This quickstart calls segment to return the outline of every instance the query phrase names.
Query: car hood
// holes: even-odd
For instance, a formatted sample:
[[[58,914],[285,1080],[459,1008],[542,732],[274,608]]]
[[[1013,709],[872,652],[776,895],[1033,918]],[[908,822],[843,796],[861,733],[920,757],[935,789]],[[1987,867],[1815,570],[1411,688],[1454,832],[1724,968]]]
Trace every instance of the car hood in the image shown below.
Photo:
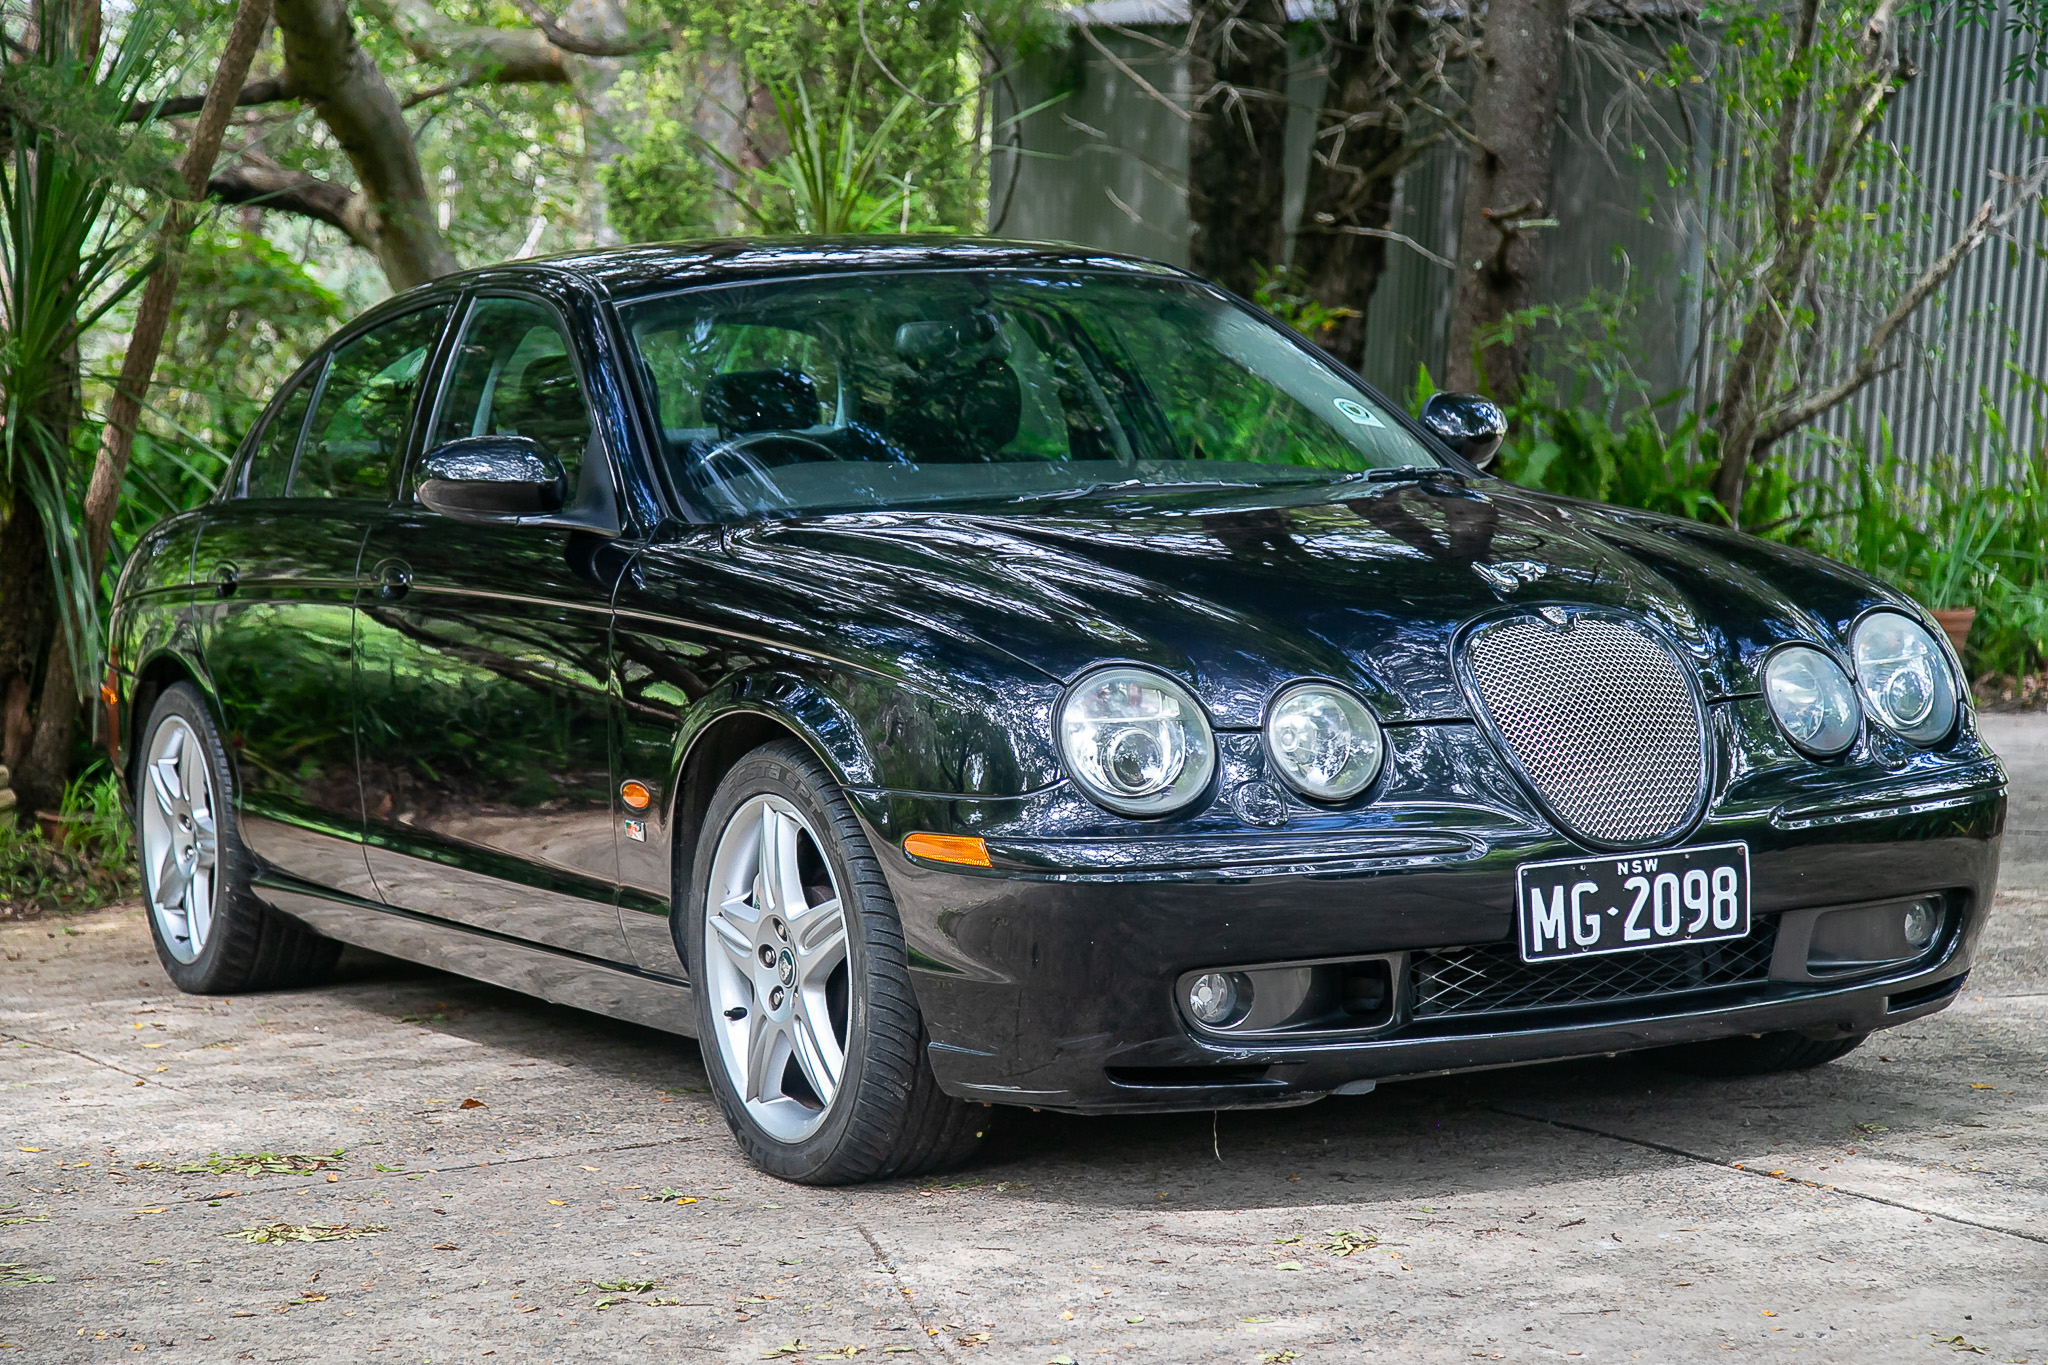
[[[1533,494],[1493,480],[1369,485],[1333,501],[1326,490],[1221,500],[1212,495],[1158,495],[1036,512],[864,512],[760,524],[731,532],[724,547],[750,575],[817,600],[820,631],[846,630],[831,652],[887,647],[874,633],[878,618],[899,621],[987,648],[1063,682],[1108,659],[1144,663],[1189,682],[1222,728],[1258,726],[1272,691],[1293,678],[1327,676],[1359,688],[1389,722],[1463,719],[1470,711],[1453,663],[1456,634],[1471,620],[1517,606],[1578,605],[1630,612],[1659,627],[1694,664],[1709,699],[1755,693],[1762,654],[1781,641],[1807,638],[1839,649],[1856,615],[1881,601],[1902,601],[1863,576],[1808,554],[1692,523]]]

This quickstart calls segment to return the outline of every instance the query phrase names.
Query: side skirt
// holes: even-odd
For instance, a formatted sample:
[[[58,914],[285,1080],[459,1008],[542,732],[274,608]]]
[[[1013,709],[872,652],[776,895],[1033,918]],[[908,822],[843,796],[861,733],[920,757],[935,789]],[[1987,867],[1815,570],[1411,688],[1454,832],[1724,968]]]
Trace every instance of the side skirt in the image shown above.
[[[263,898],[326,937],[570,1006],[688,1037],[696,1036],[692,990],[688,984],[543,946],[352,898],[341,899],[274,873],[259,877],[256,890]]]

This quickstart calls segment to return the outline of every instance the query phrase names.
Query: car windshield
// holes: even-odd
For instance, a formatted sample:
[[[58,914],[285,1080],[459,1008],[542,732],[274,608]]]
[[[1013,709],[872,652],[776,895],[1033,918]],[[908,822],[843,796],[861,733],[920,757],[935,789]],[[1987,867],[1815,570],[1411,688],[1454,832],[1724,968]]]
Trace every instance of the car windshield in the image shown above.
[[[1362,387],[1287,331],[1199,283],[1169,277],[1019,270],[894,272],[700,290],[632,304],[621,310],[677,492],[716,516],[740,518],[831,510],[1090,498],[1156,487],[1316,484],[1386,468],[1436,467],[1440,462]]]

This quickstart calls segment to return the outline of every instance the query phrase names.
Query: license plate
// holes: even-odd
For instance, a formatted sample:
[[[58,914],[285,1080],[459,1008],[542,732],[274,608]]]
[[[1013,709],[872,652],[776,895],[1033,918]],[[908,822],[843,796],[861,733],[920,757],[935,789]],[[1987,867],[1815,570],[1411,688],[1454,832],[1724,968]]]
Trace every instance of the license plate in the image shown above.
[[[1525,864],[1517,869],[1518,922],[1522,960],[1536,962],[1644,950],[1673,944],[1734,939],[1748,935],[1751,925],[1747,845],[1738,842],[1636,855],[1580,858]]]

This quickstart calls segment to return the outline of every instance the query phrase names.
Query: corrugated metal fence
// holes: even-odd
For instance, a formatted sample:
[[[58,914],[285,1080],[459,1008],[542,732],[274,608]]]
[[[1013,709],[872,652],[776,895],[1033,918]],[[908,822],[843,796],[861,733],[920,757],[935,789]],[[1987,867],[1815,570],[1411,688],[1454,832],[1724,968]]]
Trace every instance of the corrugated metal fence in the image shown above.
[[[995,194],[1009,209],[998,230],[1014,236],[1069,240],[1185,261],[1186,122],[1130,82],[1125,66],[1176,101],[1188,96],[1179,30],[1162,0],[1144,6],[1119,11],[1074,46],[1074,64],[1059,76],[1020,70],[1013,83],[1012,107],[1029,108],[1064,82],[1066,97],[1023,123],[1024,145],[1040,155],[1015,159],[1016,183],[999,175]],[[1703,314],[1701,283],[1708,242],[1725,230],[1708,207],[1722,192],[1703,152],[1704,195],[1669,189],[1657,160],[1630,162],[1599,135],[1617,90],[1609,65],[1576,60],[1555,157],[1554,211],[1565,225],[1551,238],[1540,293],[1555,302],[1626,288],[1636,296],[1637,365],[1652,389],[1715,379],[1728,342],[1717,318]],[[1939,456],[1974,460],[1988,478],[2002,450],[1985,438],[1984,409],[2001,414],[2016,450],[2038,449],[2048,433],[2020,375],[2048,378],[2048,216],[2029,211],[2010,236],[1977,252],[1891,346],[1892,368],[1819,425],[1841,441],[1867,445],[1888,425],[1898,452],[1919,465]],[[1908,257],[1931,261],[1993,188],[1992,172],[2014,172],[2048,150],[2012,113],[2018,100],[2048,103],[2048,90],[2014,91],[2004,77],[2021,45],[1999,17],[1986,26],[1963,26],[1945,6],[1907,40],[1921,70],[1888,111],[1882,131],[1912,174]],[[1406,394],[1420,364],[1442,374],[1453,282],[1449,269],[1394,245],[1371,310],[1364,375],[1390,393]],[[1441,256],[1455,254],[1463,155],[1445,145],[1411,166],[1401,178],[1391,226]],[[1872,268],[1863,297],[1843,290],[1821,299],[1828,324],[1811,364],[1815,378],[1850,359],[1851,344],[1894,293]],[[1308,128],[1322,91],[1311,53],[1288,92],[1299,124],[1288,142],[1290,190],[1305,177]],[[1816,455],[1805,472],[1824,476],[1826,464]]]

